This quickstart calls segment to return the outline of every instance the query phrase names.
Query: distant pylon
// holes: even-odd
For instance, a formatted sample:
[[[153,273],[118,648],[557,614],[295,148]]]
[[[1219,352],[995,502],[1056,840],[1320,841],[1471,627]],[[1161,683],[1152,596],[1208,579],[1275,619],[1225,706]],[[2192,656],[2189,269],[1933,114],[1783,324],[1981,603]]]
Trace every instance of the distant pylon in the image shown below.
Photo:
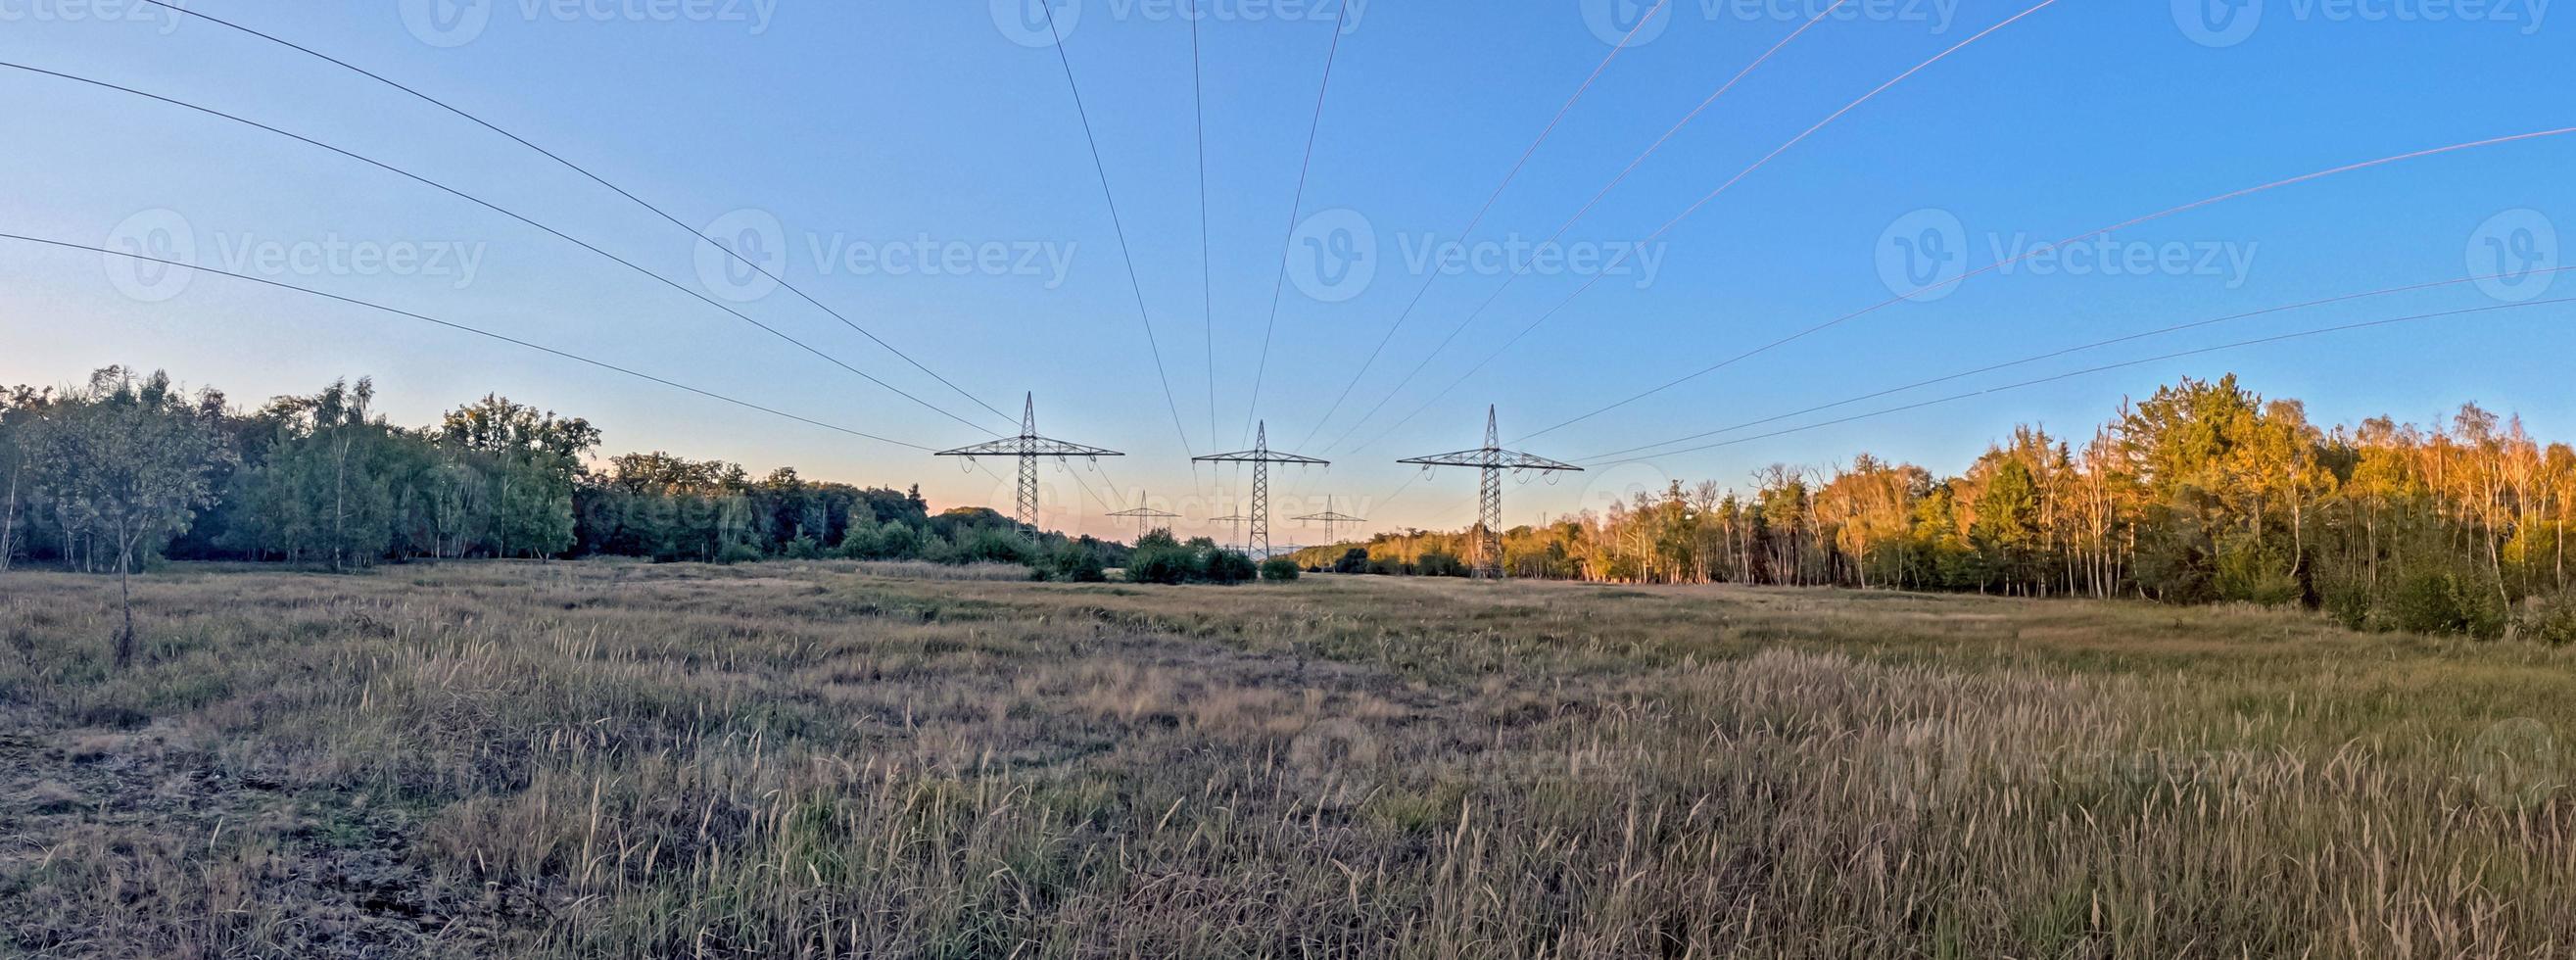
[[[1294,454],[1273,452],[1267,447],[1265,422],[1259,425],[1255,447],[1250,450],[1193,457],[1193,461],[1252,463],[1254,472],[1249,535],[1246,546],[1258,559],[1266,559],[1270,552],[1270,538],[1268,505],[1269,465],[1275,463],[1299,465],[1330,465],[1325,460]]]
[[[1220,523],[1235,523],[1235,539],[1228,544],[1229,549],[1241,551],[1245,548],[1243,524],[1251,519],[1248,515],[1237,514],[1211,518],[1211,522]]]
[[[1321,513],[1296,517],[1291,519],[1302,522],[1322,522],[1326,528],[1328,542],[1339,543],[1336,533],[1338,523],[1364,523],[1364,518],[1337,513],[1333,511],[1331,497],[1327,495],[1327,510]]]
[[[1179,514],[1151,509],[1147,506],[1147,495],[1140,488],[1137,508],[1108,514],[1112,518],[1135,518],[1138,522],[1138,537],[1139,541],[1150,531],[1153,520],[1177,518]]]
[[[1503,575],[1501,535],[1501,493],[1500,474],[1502,470],[1581,471],[1580,467],[1527,453],[1500,448],[1494,408],[1489,406],[1484,446],[1476,449],[1401,460],[1400,463],[1426,466],[1466,466],[1480,469],[1480,518],[1474,537],[1474,571],[1477,578],[1500,579]]]
[[[1093,459],[1103,456],[1124,456],[1120,452],[1047,438],[1036,434],[1033,393],[1024,397],[1024,411],[1022,431],[1018,437],[1002,439],[940,452],[934,455],[972,458],[980,456],[1009,456],[1018,458],[1019,464],[1015,520],[1034,538],[1039,535],[1037,467],[1038,457],[1053,456],[1060,460],[1071,455]]]

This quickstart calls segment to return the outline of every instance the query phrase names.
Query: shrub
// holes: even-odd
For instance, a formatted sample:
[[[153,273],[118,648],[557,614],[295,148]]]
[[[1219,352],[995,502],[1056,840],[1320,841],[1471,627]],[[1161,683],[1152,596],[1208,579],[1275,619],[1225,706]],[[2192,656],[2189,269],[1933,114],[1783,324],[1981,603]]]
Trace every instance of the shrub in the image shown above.
[[[1167,535],[1159,544],[1151,537],[1144,538],[1131,554],[1126,567],[1128,581],[1139,583],[1177,584],[1200,579],[1204,572],[1197,552],[1173,543]]]
[[[2495,638],[2503,634],[2507,618],[2503,603],[2491,580],[2479,575],[2443,570],[2415,572],[2402,578],[2381,609],[2383,627],[2410,632],[2463,634],[2483,638]]]
[[[1093,583],[1106,581],[1104,566],[1096,552],[1076,544],[1065,544],[1057,549],[1046,566],[1037,572],[1037,576],[1067,582]]]
[[[2515,620],[2515,633],[2519,639],[2551,646],[2567,646],[2576,643],[2576,592],[2566,592],[2553,595],[2532,597],[2525,601]]]
[[[1275,558],[1262,563],[1260,572],[1263,579],[1276,582],[1285,582],[1297,580],[1303,571],[1294,560],[1286,558]]]
[[[1208,552],[1204,562],[1203,575],[1207,581],[1220,584],[1234,584],[1254,580],[1260,573],[1252,558],[1241,552],[1221,549]]]
[[[760,550],[750,545],[737,543],[724,547],[716,559],[719,564],[730,565],[744,563],[758,562],[766,558]]]
[[[1363,547],[1348,548],[1334,566],[1334,572],[1349,574],[1363,574],[1377,572],[1372,566],[1368,550]]]
[[[1466,577],[1470,572],[1466,564],[1454,555],[1437,551],[1423,553],[1415,565],[1416,573],[1426,576]]]
[[[781,555],[789,559],[806,560],[819,559],[822,555],[822,550],[815,540],[810,537],[801,534],[783,545]]]

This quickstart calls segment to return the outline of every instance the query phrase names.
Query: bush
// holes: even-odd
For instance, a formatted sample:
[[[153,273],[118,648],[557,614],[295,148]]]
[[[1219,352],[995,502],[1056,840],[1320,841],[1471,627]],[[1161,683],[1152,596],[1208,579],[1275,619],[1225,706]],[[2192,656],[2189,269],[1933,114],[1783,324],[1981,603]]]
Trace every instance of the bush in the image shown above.
[[[2224,546],[2219,552],[2214,586],[2220,600],[2243,601],[2269,606],[2280,606],[2299,601],[2303,592],[2290,560],[2281,550],[2257,547],[2250,542],[2241,541]]]
[[[1196,552],[1172,542],[1167,535],[1159,544],[1152,537],[1144,538],[1132,553],[1126,566],[1126,578],[1136,583],[1178,584],[1201,579],[1204,573],[1201,559]]]
[[[2576,644],[2576,591],[2546,596],[2538,596],[2527,599],[2515,620],[2514,629],[2518,639],[2555,647]]]
[[[801,534],[783,545],[782,556],[788,559],[805,560],[819,559],[822,555],[821,547],[810,537]]]
[[[1287,558],[1274,558],[1263,563],[1260,569],[1261,577],[1265,580],[1276,582],[1285,582],[1297,580],[1302,573],[1302,569],[1294,560]]]
[[[725,565],[756,562],[766,559],[763,554],[757,547],[738,543],[725,546],[718,555],[716,562]]]
[[[1104,567],[1097,553],[1080,545],[1066,544],[1056,550],[1046,566],[1036,572],[1035,576],[1066,582],[1093,583],[1106,581]]]
[[[1334,572],[1348,574],[1364,574],[1376,572],[1372,567],[1369,551],[1363,547],[1348,548],[1334,566]]]
[[[2404,576],[2381,609],[2383,627],[2409,632],[2462,634],[2490,639],[2502,636],[2508,617],[2492,580],[2475,573],[2465,574],[2454,571],[2423,571]]]
[[[1470,571],[1466,564],[1454,555],[1437,551],[1423,553],[1415,565],[1416,573],[1426,576],[1464,577],[1469,575]]]
[[[1208,552],[1203,569],[1203,577],[1209,582],[1221,584],[1233,584],[1251,581],[1259,575],[1259,570],[1252,559],[1244,553],[1230,550],[1216,550]]]

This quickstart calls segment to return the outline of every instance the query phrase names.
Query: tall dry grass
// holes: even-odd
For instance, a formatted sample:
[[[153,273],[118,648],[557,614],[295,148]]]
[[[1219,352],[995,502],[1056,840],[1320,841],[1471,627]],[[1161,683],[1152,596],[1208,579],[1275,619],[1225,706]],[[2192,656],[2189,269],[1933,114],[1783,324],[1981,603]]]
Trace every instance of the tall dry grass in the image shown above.
[[[32,956],[1026,956],[2549,957],[2576,950],[2576,853],[2562,737],[2576,717],[2570,654],[2538,648],[2347,634],[2308,618],[2262,611],[1711,588],[1635,590],[1322,578],[1248,588],[1154,588],[900,579],[902,571],[830,563],[742,568],[462,564],[349,577],[187,570],[140,584],[150,656],[124,674],[107,669],[108,586],[50,573],[0,577],[0,704],[21,731],[1,740],[0,941]]]

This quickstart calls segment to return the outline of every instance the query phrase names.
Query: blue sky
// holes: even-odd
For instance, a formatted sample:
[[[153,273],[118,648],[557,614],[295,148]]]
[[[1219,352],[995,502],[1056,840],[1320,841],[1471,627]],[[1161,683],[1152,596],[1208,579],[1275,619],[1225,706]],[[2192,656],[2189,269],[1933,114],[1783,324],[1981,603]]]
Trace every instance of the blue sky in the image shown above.
[[[1764,155],[1878,85],[2037,1],[1849,0],[1675,136],[1517,280],[1504,273],[1702,98],[1832,0],[1674,0],[1608,68],[1483,218],[1462,272],[1423,275],[1609,47],[1628,0],[1502,4],[1357,2],[1345,28],[1291,245],[1292,195],[1337,6],[1300,0],[1210,0],[1204,24],[1212,312],[1203,312],[1188,20],[1155,0],[1057,0],[1190,453],[1240,447],[1274,285],[1288,263],[1259,413],[1274,442],[1336,463],[1277,479],[1277,540],[1321,537],[1283,518],[1333,505],[1378,527],[1470,523],[1474,480],[1458,470],[1420,481],[1396,458],[1474,446],[1489,402],[1513,439],[1802,328],[1890,298],[1891,277],[2010,258],[2042,244],[2234,189],[2409,151],[2576,124],[2571,29],[2546,2],[2242,0],[2242,6],[2061,0],[1923,70],[1791,148],[1650,243],[1656,229]],[[340,56],[475,112],[722,236],[774,221],[786,278],[997,408],[1036,392],[1043,433],[1129,452],[1083,482],[1124,508],[1144,489],[1190,533],[1238,507],[1242,476],[1188,467],[1056,51],[1019,32],[1012,1],[860,4],[781,0],[498,0],[484,4],[319,4],[286,17],[270,4],[193,0],[189,6]],[[244,126],[58,79],[0,68],[0,218],[11,232],[96,244],[178,224],[201,261],[502,331],[793,412],[936,448],[988,438],[582,249],[400,177]],[[2557,263],[2557,234],[2576,227],[2576,134],[2395,163],[2198,209],[1885,309],[1523,446],[1570,461],[2121,333],[2340,294]],[[64,382],[109,362],[163,368],[246,402],[373,374],[387,414],[409,424],[493,390],[601,424],[610,452],[654,448],[861,483],[918,483],[937,504],[1009,504],[995,476],[402,319],[217,276],[159,285],[93,255],[0,241],[0,382]],[[1833,464],[1864,450],[1953,472],[2018,421],[2085,435],[2122,401],[2180,376],[2240,372],[2256,390],[2307,399],[2317,419],[2435,418],[2464,400],[2521,413],[2543,437],[2576,437],[2564,307],[2538,306],[2154,363],[2010,393],[1511,488],[1508,518],[1522,523],[1672,478],[1739,483],[1765,463]],[[397,92],[259,40],[120,0],[0,0],[0,60],[114,82],[240,114],[447,182],[733,304],[690,235],[538,156]],[[2230,323],[1965,381],[1951,391],[2269,334],[2411,313],[2576,295],[2576,279],[2457,286]],[[997,419],[783,290],[734,307],[972,421]],[[1127,528],[1051,468],[1048,524],[1110,535]],[[1331,423],[1315,422],[1426,279],[1422,301]],[[1351,424],[1507,280],[1503,294],[1368,424]],[[1449,395],[1432,394],[1559,303],[1565,307]],[[1630,256],[1580,295],[1591,255]],[[1215,437],[1211,438],[1206,324],[1214,328]],[[920,270],[922,250],[963,272]]]

